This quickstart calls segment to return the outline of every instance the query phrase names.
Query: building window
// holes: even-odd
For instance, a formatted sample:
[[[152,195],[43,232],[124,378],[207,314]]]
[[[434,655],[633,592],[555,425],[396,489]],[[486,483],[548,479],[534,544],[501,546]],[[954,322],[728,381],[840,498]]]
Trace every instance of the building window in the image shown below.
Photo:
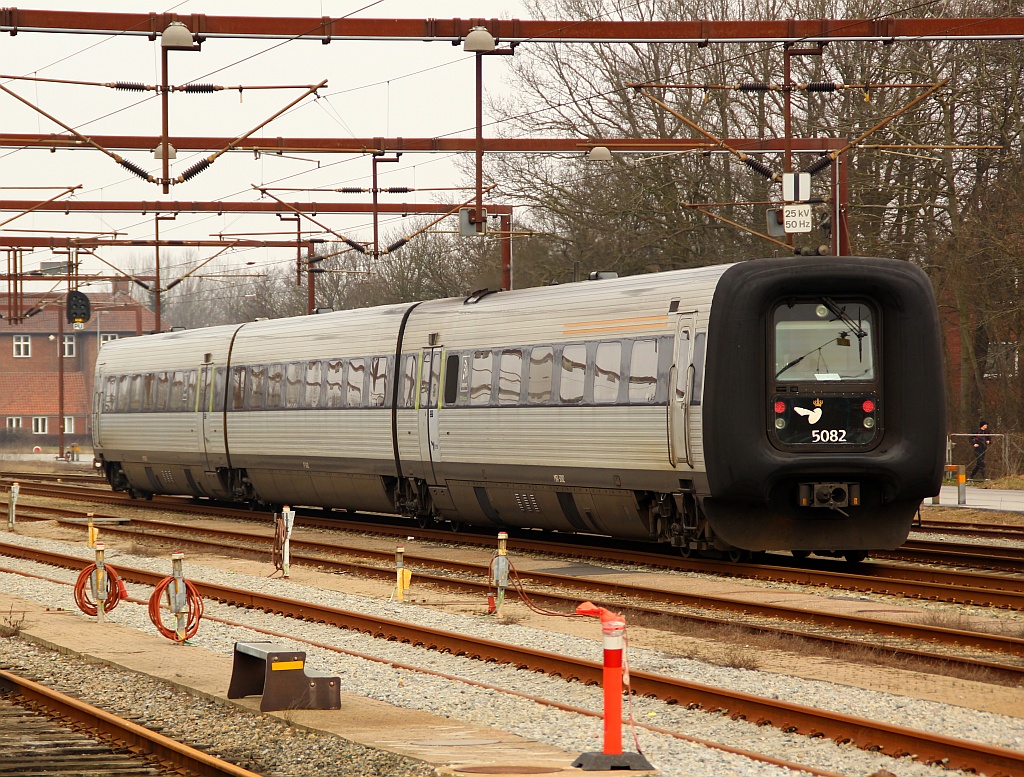
[[[48,417],[33,417],[32,422],[32,428],[33,434],[37,434],[44,435],[48,433]]]
[[[64,434],[75,434],[74,425],[74,416],[64,416]]]
[[[76,339],[75,335],[64,334],[63,337],[63,346],[62,353],[63,357],[68,358],[74,357],[76,354]]]
[[[22,417],[6,417],[6,429],[20,429],[22,426]]]
[[[103,333],[100,337],[100,341],[101,345],[108,342],[118,339],[119,335],[115,333]]]
[[[13,342],[13,356],[17,358],[26,358],[31,356],[31,335],[14,335]]]

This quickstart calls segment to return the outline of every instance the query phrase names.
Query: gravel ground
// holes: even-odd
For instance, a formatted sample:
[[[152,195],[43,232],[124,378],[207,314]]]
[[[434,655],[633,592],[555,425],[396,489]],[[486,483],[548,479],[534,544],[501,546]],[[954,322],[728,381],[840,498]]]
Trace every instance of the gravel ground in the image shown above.
[[[1024,751],[1024,720],[900,696],[780,675],[716,666],[652,651],[631,650],[633,668],[962,738]],[[469,686],[454,686],[448,681],[303,645],[309,666],[342,676],[342,686],[391,704],[491,726],[575,752],[600,751],[601,721],[554,710],[511,695]],[[704,739],[853,776],[869,775],[883,768],[900,777],[959,774],[902,759],[896,760],[818,739],[812,739],[647,699],[635,700],[635,720]],[[208,602],[207,614],[340,647],[594,710],[601,708],[601,689],[428,651],[331,628]],[[599,642],[545,631],[322,590],[189,564],[185,574],[190,578],[312,600],[323,604],[593,659],[599,656]],[[325,774],[308,759],[320,758],[322,736],[299,748],[272,744],[275,735],[288,741],[308,735],[273,725],[282,734],[240,734],[238,709],[213,705],[204,710],[201,738],[221,754],[243,746],[246,758],[271,758],[272,765],[255,770],[283,775]],[[776,775],[789,771],[640,729],[638,736],[643,753],[665,775]],[[164,725],[177,722],[176,707],[185,713],[198,706],[194,699],[168,690],[158,683],[117,680],[103,690],[124,699],[133,715]],[[8,593],[56,607],[69,607],[68,587],[3,573],[0,588]],[[258,633],[205,621],[192,644],[217,652],[230,653],[236,640],[259,639]],[[145,607],[123,603],[108,617],[112,621],[148,632],[153,631]],[[167,561],[107,551],[109,562],[167,573]],[[72,582],[77,573],[6,558],[5,566]],[[79,545],[7,535],[11,542],[76,554],[91,562]],[[423,766],[372,766],[339,773],[335,762],[333,774],[427,774]],[[152,589],[129,585],[131,596],[147,600]],[[304,763],[288,763],[287,750],[304,755]],[[140,698],[128,700],[124,688],[131,685]],[[10,648],[4,648],[0,661],[11,664]],[[223,732],[224,739],[211,742],[213,730]],[[42,664],[62,659],[42,654]],[[166,712],[161,720],[153,715],[155,706]],[[76,673],[63,671],[54,675],[62,680]]]

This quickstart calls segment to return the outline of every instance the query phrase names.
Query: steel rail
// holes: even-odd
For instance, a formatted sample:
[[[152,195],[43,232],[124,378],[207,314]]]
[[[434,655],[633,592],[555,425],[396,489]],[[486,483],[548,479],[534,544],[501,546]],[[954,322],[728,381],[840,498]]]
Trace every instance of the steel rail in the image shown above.
[[[4,670],[0,670],[0,687],[46,709],[52,713],[80,724],[104,738],[124,744],[136,754],[149,754],[163,763],[202,777],[260,777],[260,775],[195,749],[86,703]]]
[[[632,562],[678,570],[837,589],[887,595],[899,595],[928,600],[1020,610],[1024,610],[1024,579],[901,567],[890,565],[862,563],[857,566],[864,574],[787,566],[716,561],[712,559],[687,560],[647,551],[630,550],[622,547],[614,549],[617,562]],[[548,541],[516,538],[517,547],[541,552],[594,557],[594,553],[582,547]],[[62,487],[62,498],[75,498],[66,495],[77,493],[87,498],[102,502],[123,504],[127,499],[114,493]],[[180,499],[158,498],[146,503],[135,501],[136,505],[154,509],[173,503],[172,509],[183,510]],[[223,517],[231,511],[222,507],[188,505],[188,510]],[[341,521],[325,521],[320,525],[365,531],[366,524]],[[22,494],[54,496],[52,489],[23,487]],[[461,534],[460,541],[472,544],[490,544],[494,541]],[[451,535],[439,531],[432,536],[427,530],[418,530],[421,536],[447,540]],[[892,591],[886,580],[902,583],[900,590]],[[239,509],[234,514],[251,518],[252,512]],[[396,529],[399,534],[408,534],[408,527]],[[298,525],[313,525],[300,518]],[[940,582],[944,575],[947,582]]]
[[[967,741],[773,699],[762,698],[749,693],[726,690],[643,671],[630,670],[631,688],[639,695],[718,712],[761,725],[771,725],[784,731],[822,737],[896,757],[913,756],[925,763],[941,764],[949,768],[971,769],[995,776],[1020,774],[1024,769],[1024,752]],[[602,663],[562,656],[549,652],[460,634],[281,597],[204,582],[192,581],[203,596],[228,604],[357,631],[378,638],[392,640],[479,660],[497,662],[587,683],[600,684],[604,675]],[[86,561],[74,556],[0,543],[0,553],[34,560],[51,565],[77,567]],[[160,574],[118,566],[118,572],[125,581],[154,585],[162,579]]]
[[[640,585],[613,583],[594,578],[515,570],[518,578],[538,584],[580,592],[584,597],[605,608],[690,622],[698,621],[716,626],[731,626],[754,632],[780,634],[804,640],[884,651],[947,664],[983,669],[1015,683],[1024,680],[1024,666],[946,654],[870,641],[866,637],[889,636],[1020,656],[1024,655],[1024,639],[935,626],[908,624],[883,619],[827,613],[799,607],[750,602],[712,595],[693,595]],[[406,567],[413,570],[419,582],[451,590],[483,594],[492,591],[488,564],[452,561],[407,553],[404,557]],[[159,528],[179,532],[174,535],[139,531],[133,527],[102,526],[103,533],[172,541],[178,546],[193,544],[237,552],[270,553],[238,545],[241,540],[269,545],[274,539],[251,533],[178,525],[156,521],[144,521]],[[292,537],[291,564],[393,580],[394,568],[297,553],[296,549],[367,557],[385,564],[393,563],[393,552],[305,541]],[[698,615],[642,605],[636,602],[602,601],[593,596],[594,592],[607,596],[785,620],[864,632],[865,638],[824,635],[795,629],[739,622],[730,618]],[[522,592],[532,602],[563,607],[567,613],[573,611],[581,598],[532,588]],[[484,582],[422,572],[424,568],[480,577]],[[182,536],[181,532],[228,538],[234,541],[197,540]],[[523,599],[516,587],[510,587],[507,596]],[[67,522],[78,528],[85,528],[80,517]]]

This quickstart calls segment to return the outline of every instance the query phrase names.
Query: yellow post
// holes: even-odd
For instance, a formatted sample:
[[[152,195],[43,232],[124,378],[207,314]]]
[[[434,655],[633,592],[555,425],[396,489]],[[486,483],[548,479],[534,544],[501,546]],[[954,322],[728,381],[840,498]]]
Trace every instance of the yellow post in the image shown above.
[[[407,585],[405,580],[404,557],[404,546],[399,545],[396,549],[395,560],[396,558],[396,597],[399,602],[404,602],[404,592]]]
[[[95,548],[98,539],[99,529],[94,526],[94,513],[87,513],[88,523],[88,548]]]

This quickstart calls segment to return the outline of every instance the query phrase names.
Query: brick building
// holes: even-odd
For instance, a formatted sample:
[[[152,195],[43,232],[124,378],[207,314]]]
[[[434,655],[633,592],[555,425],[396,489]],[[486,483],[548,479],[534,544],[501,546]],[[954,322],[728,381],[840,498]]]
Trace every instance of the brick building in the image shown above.
[[[22,312],[40,308],[38,313],[19,322],[0,320],[0,418],[3,422],[2,437],[9,447],[30,449],[36,446],[56,450],[63,436],[65,446],[80,444],[85,450],[91,445],[89,416],[95,364],[99,346],[106,341],[153,331],[154,319],[152,312],[130,297],[123,286],[116,285],[113,292],[87,292],[91,303],[91,318],[77,331],[64,318],[64,294],[25,293],[22,297]],[[7,316],[9,308],[7,295],[0,293],[0,312]],[[63,388],[60,392],[61,371]]]

